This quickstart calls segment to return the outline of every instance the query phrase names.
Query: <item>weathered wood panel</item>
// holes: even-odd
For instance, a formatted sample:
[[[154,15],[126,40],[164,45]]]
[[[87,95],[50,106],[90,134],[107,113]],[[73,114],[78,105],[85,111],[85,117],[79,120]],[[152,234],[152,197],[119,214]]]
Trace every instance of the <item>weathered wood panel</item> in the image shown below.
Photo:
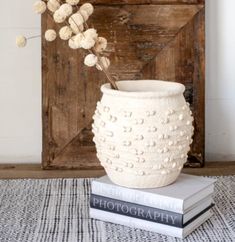
[[[188,102],[189,102],[194,115],[194,125],[195,129],[194,140],[189,157],[188,166],[199,166],[203,164],[204,156],[204,131],[204,115],[205,111],[204,94],[205,70],[204,54],[205,50],[204,42],[204,22],[205,12],[203,8],[191,21],[186,24],[159,54],[142,69],[143,78],[157,79],[181,82],[186,86],[185,97]]]
[[[116,1],[100,0],[95,2],[97,5],[90,24],[99,30],[99,34],[107,38],[109,42],[106,54],[111,60],[112,64],[110,71],[115,78],[122,79],[130,79],[155,78],[178,81],[183,83],[187,86],[186,97],[191,104],[192,109],[196,117],[196,127],[195,142],[192,148],[192,152],[202,163],[204,155],[204,6],[201,1],[173,1],[136,1]],[[89,68],[83,65],[84,52],[71,50],[66,43],[58,39],[56,42],[50,43],[43,41],[43,154],[43,168],[67,168],[96,169],[100,167],[95,155],[94,145],[92,141],[91,124],[96,102],[100,97],[99,86],[106,81],[104,75],[95,69]],[[42,21],[42,31],[50,28],[60,29],[53,22],[50,16],[44,15]]]
[[[115,5],[128,5],[149,4],[156,4],[160,5],[167,4],[198,4],[203,3],[206,1],[204,0],[111,0],[90,0],[89,2],[96,5],[100,4]],[[80,3],[88,2],[86,0],[82,0]]]

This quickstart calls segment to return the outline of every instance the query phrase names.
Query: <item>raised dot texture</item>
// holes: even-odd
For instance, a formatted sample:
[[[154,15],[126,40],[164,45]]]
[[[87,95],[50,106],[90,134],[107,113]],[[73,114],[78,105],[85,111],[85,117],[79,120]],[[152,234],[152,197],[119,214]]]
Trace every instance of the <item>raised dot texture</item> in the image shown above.
[[[153,169],[157,169],[158,170],[163,168],[163,165],[161,164],[156,164],[158,165],[154,165],[153,168]]]
[[[132,112],[126,111],[124,111],[124,117],[131,117],[132,116]]]
[[[161,173],[163,175],[167,174],[167,170],[162,170]]]
[[[105,126],[105,122],[103,121],[101,121],[100,124],[101,127],[104,127]]]
[[[180,144],[178,147],[179,150],[182,150],[183,148],[182,144],[181,146]]]
[[[113,137],[113,132],[111,131],[106,131],[106,136],[111,137]]]
[[[169,119],[167,118],[163,119],[161,121],[162,124],[165,124],[169,123]]]
[[[157,144],[153,141],[150,141],[146,143],[145,146],[148,147],[153,147]]]
[[[126,132],[131,132],[132,130],[132,128],[130,127],[123,127],[123,131]]]
[[[157,130],[157,128],[153,126],[154,127],[149,127],[148,130],[148,132],[156,132]]]
[[[100,137],[100,141],[103,142],[107,141],[106,140],[104,137]]]
[[[179,116],[179,120],[183,120],[184,118],[183,114],[180,114]]]
[[[144,123],[144,119],[135,119],[134,122],[134,124],[139,125]]]
[[[159,153],[163,153],[165,151],[162,149],[157,149],[158,154]]]
[[[156,111],[147,111],[146,113],[147,117],[154,116],[156,113]]]
[[[137,157],[136,160],[136,162],[140,163],[144,163],[145,161],[145,159],[141,157]]]
[[[136,135],[135,138],[135,140],[143,140],[144,138],[144,136],[142,135]]]
[[[109,145],[109,150],[113,150],[111,151],[115,150],[115,146],[111,145]]]
[[[131,141],[123,141],[123,145],[126,146],[130,146],[131,145]]]
[[[133,153],[137,155],[141,155],[145,153],[144,152],[140,150],[135,149],[134,148]]]
[[[170,109],[166,111],[166,115],[169,115],[167,116],[174,114],[175,111],[172,109]]]
[[[180,131],[180,135],[181,137],[184,136],[185,132],[184,131]]]
[[[159,138],[160,140],[163,139],[164,135],[163,137],[163,134],[159,134],[158,136],[158,140]]]
[[[183,167],[181,166],[177,168],[179,171],[182,170]]]
[[[191,125],[191,121],[188,120],[186,123],[186,125]]]
[[[119,159],[120,157],[120,155],[119,154],[115,154],[114,157],[114,158]]]
[[[111,160],[107,158],[106,161],[106,163],[111,164],[112,164],[112,161]]]
[[[164,153],[166,153],[170,150],[166,147],[164,147],[163,150]]]
[[[169,159],[168,157],[164,159],[164,162],[169,162],[170,161],[170,157]]]
[[[168,144],[170,146],[172,146],[174,142],[173,141],[169,141]]]
[[[137,174],[142,176],[146,174],[145,173],[144,171],[138,171]]]
[[[109,112],[110,110],[110,108],[106,106],[104,106],[103,109],[104,112]]]
[[[101,112],[100,114],[100,111],[97,109],[96,108],[95,115],[100,116]]]

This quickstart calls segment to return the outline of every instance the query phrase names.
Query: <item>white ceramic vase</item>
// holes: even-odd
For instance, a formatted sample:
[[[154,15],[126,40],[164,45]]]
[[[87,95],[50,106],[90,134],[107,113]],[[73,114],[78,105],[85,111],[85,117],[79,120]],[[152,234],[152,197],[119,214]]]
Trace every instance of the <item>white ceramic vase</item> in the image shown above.
[[[193,118],[188,104],[185,100],[183,94],[185,87],[181,83],[152,80],[142,80],[138,81],[124,81],[116,82],[120,90],[115,90],[111,89],[109,84],[105,84],[101,88],[103,95],[101,101],[97,103],[97,107],[95,112],[93,125],[94,141],[96,145],[97,152],[97,156],[108,175],[113,182],[118,185],[133,188],[151,188],[165,186],[176,180],[184,164],[187,160],[187,154],[190,148],[192,141],[193,128],[192,124]]]

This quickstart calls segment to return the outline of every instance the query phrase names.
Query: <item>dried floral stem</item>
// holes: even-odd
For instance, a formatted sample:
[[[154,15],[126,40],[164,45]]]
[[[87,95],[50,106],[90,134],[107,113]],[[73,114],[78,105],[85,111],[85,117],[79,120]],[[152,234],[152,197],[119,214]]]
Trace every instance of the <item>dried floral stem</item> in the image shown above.
[[[107,69],[105,69],[105,66],[103,64],[101,59],[99,55],[95,50],[94,48],[91,49],[87,51],[90,51],[88,52],[97,56],[99,65],[100,65],[103,72],[110,83],[112,88],[118,90],[118,88],[115,82],[115,81]],[[74,23],[77,27],[79,31],[83,36],[84,37],[85,37],[83,32],[81,31],[80,31],[79,27],[75,21],[72,17],[70,17]],[[84,19],[84,24],[86,29],[89,29],[89,27],[85,20]],[[65,21],[67,26],[70,27],[70,25],[66,19]],[[49,16],[53,19],[53,15],[49,12]],[[76,6],[77,10],[79,10],[78,6]],[[61,2],[63,1],[59,0],[60,3],[63,3]],[[77,34],[74,32],[73,30],[74,34]]]
[[[35,35],[37,36],[33,36],[27,37],[27,40],[38,38],[42,37],[40,36],[42,35]]]
[[[105,68],[98,53],[96,52],[94,48],[93,48],[89,50],[89,53],[96,55],[98,59],[99,64],[106,77],[110,83],[113,89],[119,90],[118,89],[118,88],[115,82],[107,69],[105,69]],[[79,31],[79,27],[76,23],[75,20],[71,17],[72,20],[77,27]],[[89,30],[89,27],[85,20],[84,22],[87,30],[88,28]],[[85,36],[84,34],[81,30],[80,32],[83,36],[84,38]]]

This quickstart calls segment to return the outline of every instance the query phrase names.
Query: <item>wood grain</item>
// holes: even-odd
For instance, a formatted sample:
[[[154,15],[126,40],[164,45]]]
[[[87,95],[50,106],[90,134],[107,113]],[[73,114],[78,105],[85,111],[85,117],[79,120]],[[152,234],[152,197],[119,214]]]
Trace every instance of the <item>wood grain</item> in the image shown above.
[[[95,2],[97,6],[90,22],[92,26],[99,30],[99,34],[109,40],[108,47],[105,55],[109,57],[112,63],[110,71],[114,78],[122,80],[127,79],[157,78],[182,82],[186,85],[187,89],[185,96],[190,103],[196,119],[196,126],[195,141],[192,147],[193,162],[202,165],[204,157],[204,40],[204,6],[203,1],[173,1],[154,1],[114,1],[100,0]],[[99,89],[100,85],[106,81],[104,75],[93,67],[89,69],[83,63],[85,52],[80,50],[76,51],[69,49],[66,42],[57,39],[54,43],[43,42],[42,68],[43,86],[43,165],[44,169],[69,169],[73,168],[84,169],[98,169],[100,165],[96,157],[91,130],[92,117],[96,103],[101,95]],[[42,22],[42,32],[49,28],[59,29],[48,15],[43,15]]]
[[[198,4],[205,3],[205,0],[111,0],[113,1],[107,0],[90,0],[89,2],[95,5],[103,4],[106,5],[143,5],[152,4],[156,5],[173,4]],[[83,3],[87,2],[86,0],[82,0],[80,3],[82,4]]]

